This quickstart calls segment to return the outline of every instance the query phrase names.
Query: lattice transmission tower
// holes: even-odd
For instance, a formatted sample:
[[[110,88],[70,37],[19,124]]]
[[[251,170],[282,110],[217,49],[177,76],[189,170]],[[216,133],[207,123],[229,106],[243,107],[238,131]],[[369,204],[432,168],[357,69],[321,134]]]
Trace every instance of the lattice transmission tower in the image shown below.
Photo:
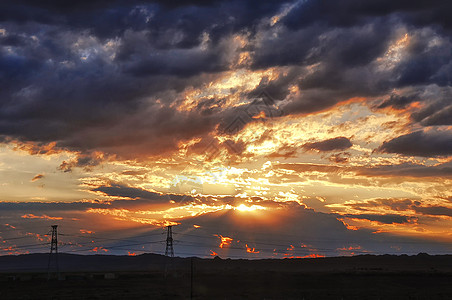
[[[48,270],[48,279],[50,279],[51,275],[52,268],[51,267],[53,266],[58,278],[59,278],[59,272],[58,251],[58,225],[52,225],[51,240],[51,246],[49,256],[47,272]],[[54,265],[52,265],[52,262],[54,262]]]
[[[170,225],[171,226],[167,226],[167,234],[166,245],[165,256],[174,257],[173,239],[172,234],[172,226]]]

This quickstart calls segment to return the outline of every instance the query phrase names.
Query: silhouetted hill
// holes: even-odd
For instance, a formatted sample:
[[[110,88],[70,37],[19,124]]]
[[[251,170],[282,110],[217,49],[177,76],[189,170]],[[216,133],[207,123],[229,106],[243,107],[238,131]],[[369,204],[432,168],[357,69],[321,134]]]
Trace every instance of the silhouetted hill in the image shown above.
[[[257,260],[235,259],[222,259],[217,257],[213,259],[207,259],[195,258],[197,268],[209,271],[229,270],[234,269],[241,270],[287,272],[448,272],[452,273],[452,255],[438,255],[432,256],[425,254],[419,254],[414,256],[402,255],[398,256],[394,255],[363,255],[348,257],[311,258],[299,259],[267,259]],[[168,264],[174,269],[186,270],[191,258],[170,258],[156,254],[144,254],[136,256],[92,255],[78,255],[61,253],[59,257],[60,272],[130,272],[163,271]],[[0,272],[4,273],[19,272],[42,272],[47,270],[48,254],[28,254],[13,256],[0,256]]]
[[[146,254],[135,256],[96,255],[82,255],[68,254],[60,253],[58,257],[61,272],[112,272],[143,271],[160,269],[165,266],[167,257],[156,254]],[[24,254],[26,255],[8,256],[0,256],[0,272],[32,272],[47,271],[49,256],[48,254]],[[55,262],[52,259],[52,267]]]

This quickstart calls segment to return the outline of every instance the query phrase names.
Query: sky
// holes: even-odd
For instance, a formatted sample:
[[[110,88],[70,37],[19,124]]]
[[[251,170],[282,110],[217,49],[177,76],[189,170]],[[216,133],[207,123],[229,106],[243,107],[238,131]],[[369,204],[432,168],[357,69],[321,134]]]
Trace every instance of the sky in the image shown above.
[[[172,226],[175,256],[239,258],[276,258],[315,257],[366,254],[443,254],[452,252],[452,38],[452,4],[447,1],[368,0],[230,1],[191,0],[187,1],[92,0],[88,1],[21,0],[0,2],[0,256],[49,251],[49,226],[58,224],[60,253],[133,255],[165,252],[166,226]]]

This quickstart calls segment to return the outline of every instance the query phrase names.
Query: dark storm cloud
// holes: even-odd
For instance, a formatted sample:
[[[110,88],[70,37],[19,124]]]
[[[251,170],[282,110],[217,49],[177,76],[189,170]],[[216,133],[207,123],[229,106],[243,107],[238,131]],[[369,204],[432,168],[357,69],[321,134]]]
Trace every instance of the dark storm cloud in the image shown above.
[[[0,53],[0,117],[0,134],[23,142],[32,141],[39,143],[58,141],[57,147],[84,152],[99,150],[130,158],[159,154],[174,150],[180,141],[205,135],[214,129],[222,115],[203,114],[200,118],[198,110],[190,114],[167,107],[184,97],[180,95],[186,88],[198,88],[217,77],[204,74],[228,70],[230,62],[226,55],[234,55],[227,40],[229,35],[258,19],[275,11],[279,6],[277,2],[258,6],[250,10],[251,2],[206,2],[198,8],[196,1],[192,3],[181,2],[163,5],[142,1],[131,3],[123,1],[110,2],[106,1],[63,4],[50,1],[24,1],[1,5],[11,14],[2,14],[6,32],[0,35],[0,41],[3,46]],[[209,34],[209,42],[200,49],[203,32]],[[159,99],[165,104],[153,105],[152,101],[143,102],[144,98]],[[70,170],[72,164],[66,161],[65,170]],[[136,149],[123,151],[125,145]],[[72,166],[87,165],[77,161]],[[40,13],[48,17],[37,18]],[[41,24],[30,24],[31,20]]]
[[[380,108],[384,108],[392,106],[393,107],[397,109],[403,109],[407,106],[413,102],[418,100],[419,99],[418,95],[414,94],[405,96],[405,95],[400,96],[396,94],[392,94],[377,107]]]
[[[143,107],[140,103],[142,97],[165,91],[178,91],[185,85],[196,86],[201,82],[196,79],[182,80],[172,77],[156,76],[150,83],[124,75],[111,73],[100,65],[99,74],[93,73],[83,65],[72,77],[63,70],[54,74],[46,73],[44,78],[36,78],[32,85],[21,90],[2,105],[0,127],[1,133],[24,140],[47,142],[58,140],[58,146],[77,150],[86,151],[99,149],[122,155],[126,155],[114,149],[123,145],[141,145],[135,154],[139,154],[147,148],[151,154],[173,149],[180,139],[189,138],[211,131],[214,125],[213,117],[197,118],[195,113],[191,115],[166,108]],[[161,139],[158,144],[153,141],[168,135],[169,139]],[[149,139],[142,139],[145,135]]]
[[[12,211],[24,211],[36,213],[39,213],[43,211],[83,211],[89,208],[102,206],[102,204],[99,204],[87,202],[0,202],[0,211],[9,213]]]
[[[401,87],[428,84],[436,84],[440,86],[446,86],[451,84],[450,76],[452,70],[450,66],[451,58],[450,52],[451,48],[450,39],[446,39],[438,43],[432,43],[432,39],[441,37],[431,29],[424,29],[418,31],[410,36],[409,44],[406,50],[406,54],[409,59],[404,60],[396,67],[395,72],[397,75],[397,86]]]
[[[316,150],[324,152],[329,151],[338,151],[345,150],[353,146],[353,145],[348,138],[344,137],[335,137],[337,138],[333,138],[319,142],[307,143],[303,145],[303,148],[307,150]]]
[[[263,78],[255,89],[241,94],[251,101],[266,91],[279,106],[265,111],[267,117],[318,112],[354,97],[378,97],[386,100],[380,107],[405,108],[412,100],[409,95],[402,95],[397,99],[388,96],[395,88],[417,86],[420,94],[426,85],[449,86],[452,69],[449,32],[450,22],[445,13],[450,5],[443,2],[369,1],[365,3],[349,0],[339,3],[335,1],[307,1],[296,3],[286,17],[282,16],[280,22],[271,26],[269,18],[279,13],[286,6],[278,1],[118,1],[78,1],[74,2],[21,0],[0,3],[0,120],[0,135],[21,142],[33,142],[38,145],[56,141],[56,147],[79,151],[83,157],[72,166],[93,166],[97,161],[82,162],[93,152],[99,150],[125,158],[137,158],[163,154],[176,150],[180,142],[211,136],[217,128],[222,134],[245,106],[224,109],[222,99],[211,99],[217,105],[201,104],[188,113],[174,109],[183,100],[186,89],[201,89],[233,67],[239,55],[245,51],[250,55],[251,70],[276,67],[281,73],[271,78]],[[427,105],[425,109],[412,114],[413,120],[426,126],[449,125],[450,103],[446,98],[438,102],[422,99]],[[406,27],[410,32],[410,43],[400,62],[391,70],[381,71],[375,63],[399,37],[398,30]],[[259,111],[254,111],[229,134],[235,134],[247,125]],[[245,36],[245,45],[234,44],[233,34]],[[67,162],[65,170],[70,170],[71,163]],[[300,93],[291,93],[297,87]]]
[[[76,158],[67,161],[63,161],[58,168],[60,170],[64,172],[72,172],[73,168],[76,167],[83,168],[86,170],[88,170],[93,167],[98,165],[103,161],[103,157],[96,156],[94,153],[88,154],[81,153],[83,154],[78,154]]]
[[[100,186],[90,191],[96,192],[100,192],[107,196],[121,197],[139,200],[139,204],[147,203],[167,203],[172,200],[179,203],[183,200],[184,202],[188,202],[196,200],[190,196],[170,194],[162,194],[148,191],[143,189],[131,187],[120,184],[112,184],[108,186]],[[125,203],[123,202],[118,202],[114,205],[121,203]]]
[[[433,98],[434,99],[423,100],[424,105],[420,110],[414,111],[411,115],[412,120],[419,123],[424,126],[433,126],[448,125],[452,125],[452,108],[451,103],[452,95],[452,91],[450,87],[446,87],[444,88],[440,88],[433,96],[428,94],[429,98]]]
[[[381,199],[368,200],[364,202],[351,203],[347,203],[346,206],[350,207],[357,210],[365,211],[374,208],[383,207],[387,208],[391,210],[400,211],[404,211],[410,209],[412,205],[420,205],[421,203],[417,200],[408,199],[404,198],[400,199],[401,198],[379,198]]]
[[[355,170],[357,175],[372,176],[394,177],[398,177],[431,178],[437,178],[435,177],[447,178],[452,177],[452,163],[445,163],[433,166],[427,166],[415,164],[407,163],[403,164],[395,165],[383,165],[375,167],[369,168],[359,168]]]
[[[428,206],[426,207],[415,207],[415,211],[422,214],[426,215],[437,216],[445,216],[452,217],[452,208],[448,207],[440,206]]]
[[[280,74],[275,80],[271,80],[267,77],[262,78],[257,87],[248,94],[248,97],[253,98],[259,97],[263,93],[265,93],[275,101],[279,101],[283,100],[288,96],[289,92],[289,87],[299,78],[302,71],[300,68],[290,68],[287,74]]]
[[[113,184],[109,186],[101,186],[91,190],[95,192],[100,192],[106,195],[111,196],[131,198],[133,199],[140,198],[159,200],[161,196],[160,194],[152,192],[137,188],[134,188],[118,184]]]
[[[416,213],[428,216],[445,216],[452,217],[452,208],[439,205],[429,205],[428,201],[422,200],[402,199],[394,198],[384,199],[367,200],[363,202],[351,203],[345,203],[346,206],[357,210],[364,211],[375,208],[382,208],[393,211],[401,212],[412,211]],[[408,223],[417,219],[413,217],[408,217],[400,215],[388,214],[382,215],[370,214],[348,214],[350,215],[343,215],[350,218],[361,218],[360,216],[365,216],[361,219],[366,219],[385,223],[389,222],[394,217],[394,222],[389,223],[403,223],[404,217]],[[388,216],[388,220],[384,221],[386,216]]]
[[[70,3],[55,1],[16,1],[9,3],[5,3],[0,6],[0,21],[23,23],[31,21],[49,25],[59,25],[63,27],[89,31],[100,38],[109,38],[122,35],[127,29],[136,31],[151,29],[149,37],[154,41],[157,47],[192,47],[198,43],[198,38],[202,32],[207,31],[211,32],[214,39],[220,37],[229,32],[235,32],[253,24],[262,17],[270,15],[276,11],[281,4],[277,1],[268,1],[264,3],[252,0],[246,1],[151,1],[141,0],[123,1],[104,1],[78,1]],[[168,36],[172,31],[182,33],[176,38]]]
[[[331,107],[340,102],[356,97],[371,97],[383,95],[391,89],[391,74],[384,74],[376,69],[376,65],[370,65],[376,58],[382,56],[393,38],[392,27],[390,22],[375,21],[361,27],[343,28],[334,28],[323,25],[314,25],[294,32],[286,30],[278,33],[276,38],[271,30],[259,43],[253,58],[254,68],[264,68],[277,65],[290,66],[296,65],[303,66],[303,68],[297,67],[299,75],[274,80],[260,85],[279,91],[278,94],[284,95],[283,91],[295,86],[299,88],[301,93],[287,97],[282,109],[286,114],[305,114],[317,112]]]
[[[284,19],[284,23],[290,28],[300,28],[316,22],[329,24],[330,26],[345,27],[366,23],[368,18],[372,18],[394,14],[398,14],[403,18],[412,23],[421,26],[436,24],[449,29],[452,25],[447,13],[452,7],[450,3],[446,1],[438,0],[429,1],[423,0],[412,1],[408,0],[400,0],[396,1],[384,0],[371,0],[367,1],[347,0],[338,2],[334,0],[327,0],[325,1],[306,1],[298,6]]]
[[[263,60],[269,63],[285,64],[281,61],[276,61],[272,62],[270,58],[293,59],[292,61],[287,60],[286,64],[311,64],[321,61],[327,64],[331,69],[333,66],[351,68],[361,66],[369,63],[384,52],[391,37],[391,23],[382,22],[378,20],[375,20],[362,27],[342,28],[329,27],[325,25],[315,25],[297,32],[285,31],[277,38],[267,37],[263,41],[262,47],[259,51],[266,51],[267,59]],[[293,48],[284,50],[293,54],[287,56],[279,51],[274,51],[271,46],[281,48],[288,46]],[[315,83],[312,79],[312,82],[304,83],[301,87],[308,88],[315,87]],[[331,81],[323,83],[335,86],[339,86],[340,82]],[[263,59],[258,51],[256,59]]]
[[[441,24],[447,29],[451,23],[440,22],[431,15],[445,15],[444,10],[451,6],[443,2],[409,1],[367,1],[363,3],[355,1],[305,1],[297,5],[282,21],[288,27],[274,34],[270,31],[260,42],[260,46],[255,50],[254,65],[257,69],[277,65],[318,65],[300,80],[293,80],[290,84],[280,83],[280,89],[292,85],[298,85],[302,91],[301,95],[291,99],[283,108],[286,113],[304,114],[326,109],[342,101],[355,97],[380,97],[389,93],[395,88],[411,86],[424,86],[432,83],[441,86],[450,85],[451,71],[451,46],[449,40],[449,33],[438,29]],[[395,30],[421,16],[425,17],[425,25],[415,21],[417,26],[411,27],[408,45],[400,61],[394,69],[383,72],[376,67],[375,62],[377,58],[381,58],[395,38]],[[383,102],[382,107],[393,106],[399,109],[416,100],[414,95],[405,95]],[[438,43],[432,43],[433,38],[444,39]]]
[[[392,72],[391,79],[392,85],[397,88],[404,88],[404,92],[394,94],[387,98],[379,107],[384,108],[391,106],[398,110],[403,109],[410,109],[412,121],[419,122],[424,126],[448,125],[450,113],[448,109],[450,105],[451,94],[452,62],[451,57],[452,45],[450,39],[450,34],[442,34],[432,28],[423,28],[415,31],[409,35],[403,57],[400,62],[394,68]],[[408,105],[414,102],[419,102],[418,108]]]
[[[109,186],[101,186],[91,190],[95,192],[99,192],[108,197],[118,197],[115,199],[110,199],[107,201],[94,200],[94,201],[58,202],[0,202],[0,212],[5,212],[10,213],[14,212],[39,214],[58,211],[70,213],[76,211],[82,212],[91,209],[133,209],[147,207],[164,204],[173,205],[170,201],[174,201],[178,204],[183,204],[192,202],[201,203],[211,203],[212,199],[208,197],[202,198],[196,198],[189,196],[173,194],[162,194],[150,192],[139,188],[135,188],[119,184],[113,184]]]
[[[187,77],[196,75],[205,72],[211,73],[225,71],[229,69],[229,63],[221,57],[225,50],[219,47],[208,50],[197,50],[187,51],[175,49],[176,50],[167,50],[162,53],[156,52],[152,54],[148,53],[138,58],[135,58],[125,63],[124,71],[138,77],[157,75],[175,75],[183,77]]]
[[[374,221],[385,224],[398,224],[411,223],[417,218],[405,216],[393,214],[381,214],[383,215],[377,214],[345,214],[344,217],[355,219],[362,219],[372,221]]]
[[[421,124],[425,126],[446,125],[452,125],[452,105],[450,105],[443,108],[429,116],[423,119],[422,118]]]
[[[432,166],[427,166],[419,164],[406,163],[400,164],[381,165],[373,167],[352,167],[332,165],[322,164],[296,163],[291,164],[283,163],[275,164],[275,168],[279,169],[292,170],[296,172],[311,172],[334,173],[352,173],[358,176],[381,177],[396,177],[429,178],[448,178],[452,177],[452,162],[448,162]],[[338,161],[333,158],[333,162],[343,162],[340,160]]]
[[[249,95],[253,94],[252,102],[246,104],[238,105],[229,109],[224,110],[222,117],[218,125],[218,132],[230,136],[232,136],[238,133],[249,124],[255,122],[265,122],[270,119],[280,117],[284,115],[284,111],[279,108],[276,104],[276,100],[270,94],[265,91],[261,93],[257,94],[258,89],[256,89]]]
[[[384,179],[387,178],[402,178],[405,180],[417,180],[417,178],[423,178],[431,181],[435,181],[448,178],[452,178],[452,163],[448,162],[432,166],[427,166],[419,164],[404,163],[400,164],[381,165],[373,167],[352,167],[344,165],[340,166],[336,165],[329,165],[325,164],[321,165],[300,163],[301,164],[275,164],[274,167],[278,170],[292,170],[297,173],[314,172],[333,174],[338,174],[343,178],[348,178],[352,173],[358,181],[361,176],[377,179],[378,178]],[[342,159],[338,160],[333,157],[329,159],[335,163],[345,163]],[[296,176],[296,180],[300,180],[300,176]],[[284,175],[288,178],[294,175]]]
[[[426,157],[445,156],[452,155],[452,133],[448,131],[417,131],[412,133],[400,136],[391,140],[384,142],[378,149],[378,151],[386,153],[395,153],[405,155]]]

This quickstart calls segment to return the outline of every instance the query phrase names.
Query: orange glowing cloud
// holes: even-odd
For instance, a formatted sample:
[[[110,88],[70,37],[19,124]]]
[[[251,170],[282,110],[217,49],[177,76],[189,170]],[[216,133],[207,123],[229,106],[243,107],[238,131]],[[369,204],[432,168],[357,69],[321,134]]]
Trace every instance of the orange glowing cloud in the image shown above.
[[[360,250],[362,249],[361,246],[352,246],[348,247],[338,248],[337,250],[345,251]]]
[[[27,214],[22,216],[21,217],[21,218],[34,219],[38,219],[55,220],[61,220],[64,218],[60,217],[52,217],[45,215],[38,216],[33,214]]]
[[[26,235],[31,236],[35,236],[38,241],[44,241],[44,238],[42,237],[48,237],[47,233],[46,235],[43,235],[35,233],[27,232]]]
[[[221,235],[216,235],[215,233],[215,236],[219,237],[221,242],[220,241],[219,248],[224,248],[224,246],[228,246],[232,243],[233,239],[229,237],[224,237]]]
[[[96,232],[92,231],[83,229],[80,229],[80,233],[83,234],[93,234]]]
[[[320,258],[325,257],[324,255],[313,253],[310,254],[305,256],[300,257],[303,258]]]
[[[139,212],[131,211],[127,209],[109,209],[91,208],[85,211],[88,213],[93,213],[103,215],[109,215],[114,217],[114,219],[120,221],[133,222],[158,226],[165,227],[163,226],[178,225],[179,223],[171,221],[165,220],[159,220],[151,218],[136,217],[136,214],[144,214],[147,212]]]
[[[264,111],[260,111],[260,112],[259,114],[252,117],[254,119],[265,119],[266,117],[266,115]]]
[[[138,255],[134,252],[128,252],[128,256],[135,256]]]
[[[218,253],[217,253],[212,250],[210,250],[210,255],[213,256],[218,256]]]
[[[311,253],[307,255],[303,256],[295,256],[294,254],[295,246],[293,245],[289,245],[291,246],[286,249],[289,252],[284,254],[284,258],[292,259],[309,258],[315,258],[326,257],[323,255],[315,253]],[[309,250],[310,251],[317,251],[317,249],[312,248],[312,246],[301,243],[301,248],[304,248]]]
[[[357,246],[351,246],[347,247],[337,248],[338,251],[343,251],[347,252],[347,254],[351,255],[355,255],[356,253],[356,251],[363,252],[369,252],[365,250],[360,246],[359,245]]]
[[[300,257],[295,257],[293,254],[293,252],[295,248],[293,245],[289,245],[291,246],[286,249],[286,250],[290,252],[289,253],[285,253],[284,256],[286,258],[302,258]],[[302,243],[301,247],[304,248],[307,246],[303,244]]]
[[[56,146],[56,142],[51,142],[46,144],[30,142],[22,142],[15,140],[9,140],[9,143],[14,145],[14,146],[13,150],[18,151],[23,151],[28,153],[32,155],[48,155],[59,154],[61,153],[65,151],[61,149]]]
[[[348,230],[356,231],[359,230],[359,227],[351,225],[341,220],[340,220]]]
[[[7,252],[6,254],[9,255],[15,255],[27,254],[31,253],[27,250],[23,251],[15,248],[17,246],[8,246],[10,247],[0,249],[1,250]]]
[[[100,251],[108,252],[109,250],[102,247],[96,247],[91,250],[89,251],[96,252],[102,252]]]
[[[260,251],[258,251],[253,247],[254,248],[249,247],[246,243],[245,248],[246,246],[246,252],[249,253],[260,253]]]

